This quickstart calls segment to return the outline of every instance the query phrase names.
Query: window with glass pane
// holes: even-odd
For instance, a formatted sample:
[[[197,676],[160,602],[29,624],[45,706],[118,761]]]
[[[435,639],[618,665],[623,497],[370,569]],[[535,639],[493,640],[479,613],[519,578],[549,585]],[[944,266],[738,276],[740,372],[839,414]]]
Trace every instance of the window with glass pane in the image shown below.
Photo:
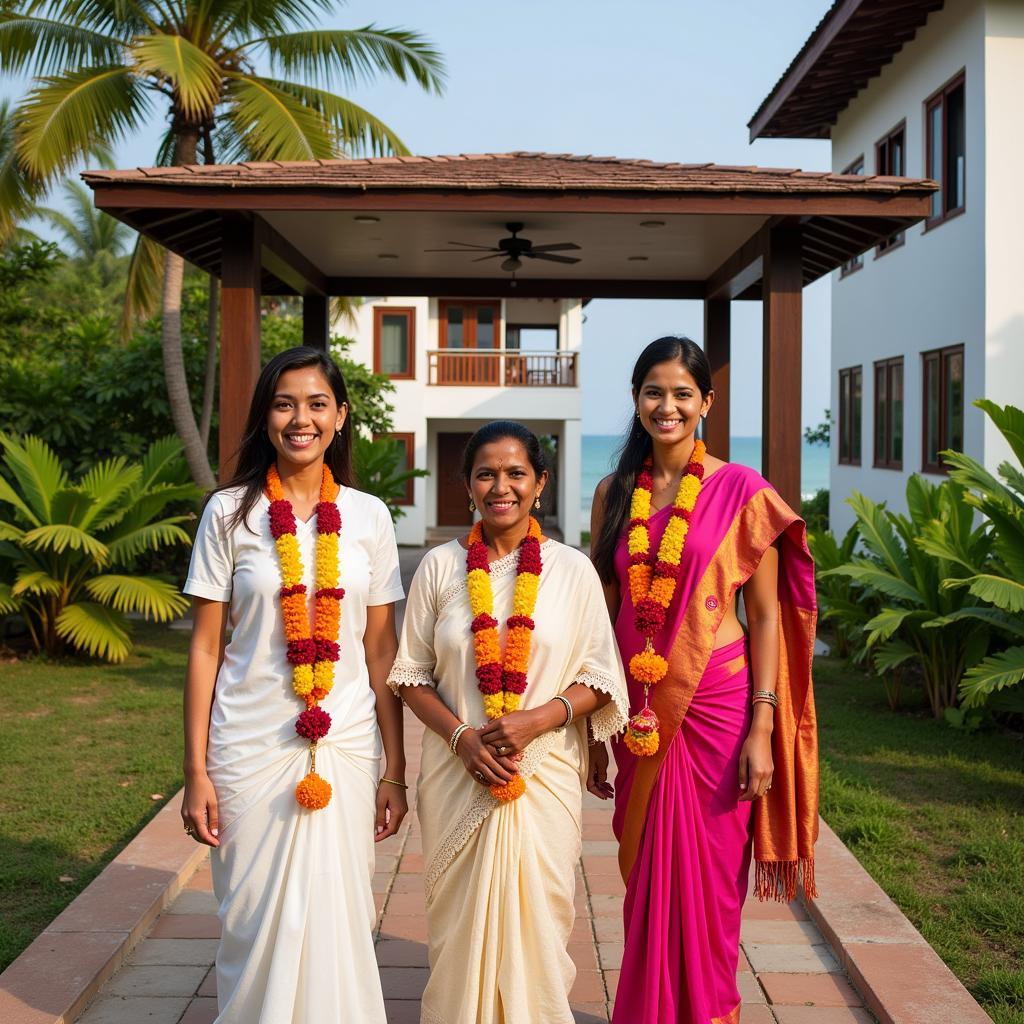
[[[394,378],[412,379],[415,375],[414,340],[415,309],[410,308],[374,307],[374,371]]]
[[[496,348],[496,317],[494,308],[488,305],[476,307],[476,348]]]
[[[861,412],[862,390],[862,367],[854,367],[839,371],[839,463],[844,464],[861,465]]]
[[[901,124],[876,144],[876,173],[880,175],[895,176],[905,176],[905,126]],[[894,234],[879,244],[877,248],[878,256],[904,242],[904,232],[900,231]]]
[[[934,226],[951,216],[963,211],[965,206],[966,140],[965,80],[961,73],[926,102],[926,175],[940,183],[939,191],[933,194],[928,227]]]
[[[964,443],[964,404],[965,398],[964,349],[961,344],[923,354],[924,394],[924,417],[923,470],[933,472],[945,472],[939,452],[948,449],[962,451]]]
[[[446,348],[460,348],[465,347],[464,322],[464,309],[459,306],[447,306],[447,315]]]
[[[842,264],[840,267],[840,277],[842,278],[859,269],[863,266],[863,254],[858,254]],[[860,156],[842,171],[843,174],[858,175],[864,175],[864,156]]]
[[[903,411],[903,361],[901,357],[875,362],[874,429],[874,464],[877,468],[902,469]]]

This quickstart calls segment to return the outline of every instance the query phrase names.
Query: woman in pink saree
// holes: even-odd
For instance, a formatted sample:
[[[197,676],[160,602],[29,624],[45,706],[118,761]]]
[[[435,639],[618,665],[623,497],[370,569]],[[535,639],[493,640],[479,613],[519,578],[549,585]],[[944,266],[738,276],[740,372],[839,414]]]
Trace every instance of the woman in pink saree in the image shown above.
[[[628,675],[632,719],[624,740],[613,742],[618,774],[614,791],[607,781],[608,750],[603,743],[592,746],[588,789],[605,798],[615,796],[614,826],[626,892],[624,908],[625,943],[613,1024],[739,1024],[740,998],[736,984],[741,908],[747,892],[752,848],[755,861],[755,894],[762,899],[792,900],[801,881],[806,896],[814,896],[813,846],[817,835],[817,742],[811,676],[816,610],[813,567],[806,544],[804,523],[754,470],[714,458],[696,438],[697,426],[713,404],[710,368],[702,350],[686,338],[662,338],[645,348],[634,369],[632,388],[636,412],[615,473],[600,483],[593,503],[593,552]],[[738,591],[743,597],[747,629],[740,624],[735,604]]]

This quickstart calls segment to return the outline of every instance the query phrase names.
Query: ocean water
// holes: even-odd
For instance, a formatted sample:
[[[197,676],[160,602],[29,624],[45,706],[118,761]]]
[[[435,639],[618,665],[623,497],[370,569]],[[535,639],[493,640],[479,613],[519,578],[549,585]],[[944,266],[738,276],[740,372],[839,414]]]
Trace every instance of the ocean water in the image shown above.
[[[581,501],[584,529],[588,528],[592,498],[598,482],[614,468],[615,454],[621,440],[620,436],[584,435],[582,439],[582,472]],[[803,442],[801,457],[801,490],[804,498],[811,497],[816,491],[829,487],[829,449]],[[761,437],[734,436],[730,439],[731,461],[739,463],[760,471],[761,463]]]

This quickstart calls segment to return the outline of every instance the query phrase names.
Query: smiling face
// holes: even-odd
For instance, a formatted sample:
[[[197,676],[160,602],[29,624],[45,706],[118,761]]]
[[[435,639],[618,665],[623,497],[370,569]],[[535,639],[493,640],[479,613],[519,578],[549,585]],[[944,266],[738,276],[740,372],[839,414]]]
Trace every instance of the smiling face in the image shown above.
[[[482,446],[477,450],[467,485],[470,497],[480,512],[485,525],[503,531],[525,525],[535,502],[543,490],[547,480],[546,470],[538,478],[523,444],[515,438],[502,438]]]
[[[308,466],[322,459],[325,452],[344,422],[347,414],[347,405],[339,406],[328,381],[317,365],[285,371],[279,378],[267,417],[266,427],[268,436],[280,459],[296,467]]]
[[[653,365],[634,398],[641,425],[657,443],[674,444],[693,437],[701,416],[706,415],[713,401],[713,391],[702,396],[694,377],[680,360],[670,360]]]

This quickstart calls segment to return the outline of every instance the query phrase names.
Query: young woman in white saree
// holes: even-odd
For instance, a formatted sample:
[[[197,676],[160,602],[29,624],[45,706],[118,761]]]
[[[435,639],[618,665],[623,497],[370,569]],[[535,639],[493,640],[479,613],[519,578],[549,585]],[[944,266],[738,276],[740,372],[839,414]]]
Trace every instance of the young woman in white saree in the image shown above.
[[[583,553],[544,537],[533,515],[548,477],[538,439],[519,423],[497,422],[478,430],[467,445],[462,469],[471,507],[482,517],[465,538],[434,548],[424,557],[411,584],[398,656],[388,680],[425,726],[417,807],[422,829],[431,974],[422,999],[422,1024],[572,1024],[568,996],[576,971],[566,950],[574,918],[574,868],[581,851],[582,792],[587,764],[587,734],[600,741],[623,729],[628,715],[624,676],[597,574]]]
[[[384,1024],[386,1015],[372,941],[374,843],[396,832],[406,811],[401,706],[385,683],[396,649],[394,603],[403,597],[395,536],[390,516],[382,501],[351,486],[351,432],[344,379],[329,357],[312,348],[293,348],[272,358],[258,378],[234,479],[209,496],[199,525],[185,591],[194,597],[193,629],[185,688],[185,786],[182,813],[186,833],[212,847],[211,865],[222,930],[215,968],[220,1024]]]

